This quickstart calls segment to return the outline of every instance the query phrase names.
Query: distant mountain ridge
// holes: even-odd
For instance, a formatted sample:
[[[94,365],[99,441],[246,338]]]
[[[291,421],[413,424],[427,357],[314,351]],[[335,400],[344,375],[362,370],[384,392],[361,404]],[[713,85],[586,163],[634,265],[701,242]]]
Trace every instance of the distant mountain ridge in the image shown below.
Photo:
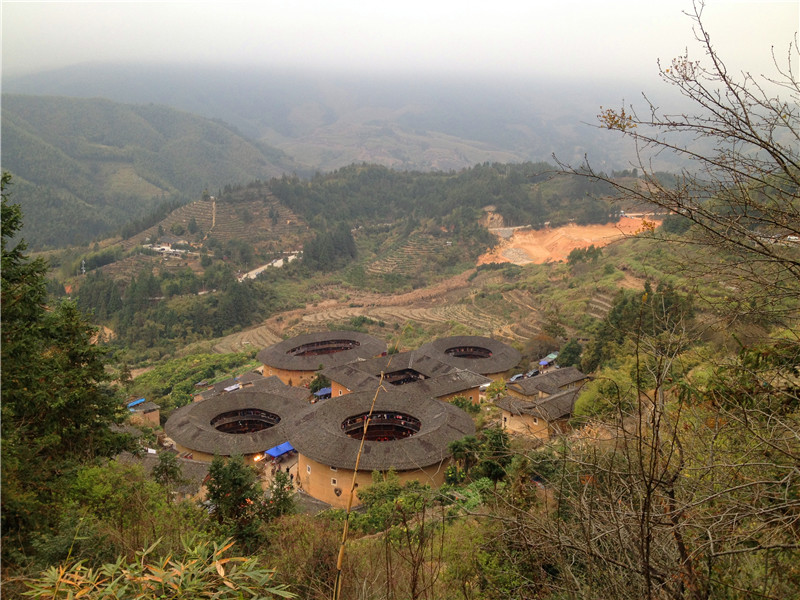
[[[434,79],[329,73],[304,73],[267,68],[123,65],[80,65],[47,72],[3,79],[2,120],[2,166],[14,176],[13,199],[24,206],[26,229],[23,234],[33,248],[85,244],[151,212],[160,202],[184,203],[198,198],[206,188],[211,194],[229,184],[238,185],[287,173],[303,177],[364,163],[411,171],[456,171],[486,163],[551,162],[554,155],[565,163],[580,164],[588,154],[595,168],[607,170],[630,168],[632,159],[621,138],[592,125],[600,108],[597,98],[621,99],[625,92],[611,82],[598,89],[588,84],[526,83],[495,80]]]
[[[292,168],[290,159],[277,150],[245,138],[230,126],[165,106],[121,104],[110,100],[4,94],[2,100],[2,168],[13,175],[12,199],[24,207],[26,227],[23,235],[33,248],[82,243],[107,234],[129,220],[141,217],[164,199],[186,201],[198,198],[204,189],[215,191],[225,185],[270,178]]]
[[[306,72],[239,66],[211,67],[176,65],[76,65],[43,73],[4,79],[5,92],[107,98],[120,102],[163,104],[229,123],[248,137],[262,141],[294,158],[299,175],[331,170],[357,162],[375,163],[406,170],[455,170],[485,162],[551,161],[553,154],[566,161],[580,161],[587,152],[607,168],[629,168],[629,159],[618,140],[592,126],[601,104],[618,103],[627,93],[614,83],[514,82],[488,79],[476,80],[390,75]]]

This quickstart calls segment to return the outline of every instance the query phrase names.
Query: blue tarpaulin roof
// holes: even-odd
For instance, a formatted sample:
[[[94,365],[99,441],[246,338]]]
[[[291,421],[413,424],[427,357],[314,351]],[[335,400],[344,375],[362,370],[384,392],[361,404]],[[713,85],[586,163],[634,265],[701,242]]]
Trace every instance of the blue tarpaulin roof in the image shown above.
[[[266,455],[267,454],[273,457],[277,457],[294,450],[293,446],[287,441],[266,451]]]
[[[555,361],[558,356],[558,352],[555,352],[548,355],[543,359],[539,361],[539,364],[544,366],[548,365],[554,361]]]
[[[332,392],[332,388],[330,387],[324,387],[326,388],[322,388],[313,394],[318,397],[326,396],[330,396]]]

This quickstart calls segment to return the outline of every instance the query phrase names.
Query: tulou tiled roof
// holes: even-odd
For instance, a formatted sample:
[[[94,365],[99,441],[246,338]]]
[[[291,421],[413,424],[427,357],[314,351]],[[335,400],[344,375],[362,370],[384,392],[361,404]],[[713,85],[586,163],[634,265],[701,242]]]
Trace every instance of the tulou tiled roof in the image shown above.
[[[453,336],[440,338],[422,346],[419,350],[428,354],[432,357],[459,369],[467,370],[484,375],[504,372],[517,366],[521,358],[521,353],[511,346],[500,341],[481,336]],[[473,358],[453,356],[447,353],[448,350],[459,348],[474,348],[483,348],[490,351],[491,355],[487,357]]]
[[[473,372],[458,369],[426,354],[420,350],[406,352],[324,369],[321,373],[331,380],[353,391],[377,389],[381,381],[381,374],[407,370],[412,370],[422,375],[423,379],[396,386],[412,393],[435,397],[440,397],[478,387],[492,380]],[[395,386],[384,381],[384,389],[391,389]]]
[[[431,379],[418,382],[411,384],[420,392],[438,398],[477,388],[486,383],[491,383],[492,380],[482,375],[466,370],[454,370],[448,373],[443,374]]]
[[[366,441],[359,466],[363,470],[410,470],[427,467],[440,462],[450,456],[446,448],[450,442],[474,433],[474,425],[470,417],[457,407],[430,397],[400,389],[379,392],[375,404],[374,414],[384,411],[399,412],[418,419],[421,423],[419,432],[407,438],[390,441]],[[375,392],[355,392],[343,396],[327,400],[313,411],[296,418],[290,427],[289,438],[299,453],[315,461],[338,468],[353,469],[361,441],[350,437],[342,431],[342,423],[350,417],[369,412]]]
[[[510,396],[506,396],[498,399],[494,402],[496,406],[515,415],[528,414],[544,420],[550,422],[571,416],[580,388],[573,388],[536,401],[529,401]]]
[[[282,369],[300,371],[314,371],[320,368],[320,364],[324,368],[345,364],[357,360],[370,359],[387,351],[387,343],[365,333],[350,331],[334,331],[311,333],[297,336],[263,349],[258,353],[257,358],[263,364]],[[301,346],[339,340],[350,341],[355,343],[353,348],[327,354],[309,355],[295,355],[292,351]]]
[[[260,373],[253,370],[238,377],[230,378],[212,385],[207,389],[196,395],[204,400],[236,391],[256,391],[276,394],[293,398],[297,400],[306,400],[310,394],[307,389],[300,387],[287,386],[276,376],[265,377]],[[226,390],[238,385],[238,389],[227,391]]]
[[[588,379],[588,376],[583,373],[575,367],[565,367],[567,368],[556,369],[540,375],[528,378],[522,379],[516,382],[508,384],[508,389],[516,391],[526,396],[537,395],[541,392],[550,395],[558,393],[563,386],[573,384]]]
[[[164,426],[166,434],[178,444],[196,451],[227,456],[237,454],[246,455],[259,453],[288,440],[287,431],[287,424],[301,415],[313,410],[313,405],[287,395],[256,391],[252,389],[243,388],[182,407],[175,411]],[[236,434],[220,432],[210,422],[221,413],[247,409],[257,409],[280,416],[280,421],[272,427],[254,433]]]

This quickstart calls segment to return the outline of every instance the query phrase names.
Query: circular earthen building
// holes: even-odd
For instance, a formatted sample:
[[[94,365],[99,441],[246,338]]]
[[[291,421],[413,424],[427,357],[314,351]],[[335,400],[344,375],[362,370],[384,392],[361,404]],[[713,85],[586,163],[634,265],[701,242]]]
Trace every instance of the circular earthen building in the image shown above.
[[[437,339],[420,347],[419,351],[456,368],[471,371],[495,379],[499,378],[507,371],[517,366],[521,359],[521,353],[510,345],[491,338],[480,336],[454,336]]]
[[[278,376],[284,384],[299,386],[309,383],[318,369],[343,365],[352,362],[376,357],[386,352],[387,343],[365,333],[350,331],[335,331],[311,333],[297,336],[263,349],[258,353],[257,358],[263,365],[263,376]]]
[[[375,392],[356,392],[328,400],[311,412],[297,417],[289,429],[289,439],[298,453],[297,479],[306,493],[336,507],[346,506],[362,435],[365,439],[356,481],[358,486],[369,486],[372,482],[372,472],[394,470],[402,482],[416,480],[436,487],[444,483],[446,466],[450,458],[447,444],[475,432],[473,420],[459,408],[436,399],[398,390],[389,390],[378,394],[371,417],[368,416]],[[364,434],[364,423],[368,417],[369,424]]]

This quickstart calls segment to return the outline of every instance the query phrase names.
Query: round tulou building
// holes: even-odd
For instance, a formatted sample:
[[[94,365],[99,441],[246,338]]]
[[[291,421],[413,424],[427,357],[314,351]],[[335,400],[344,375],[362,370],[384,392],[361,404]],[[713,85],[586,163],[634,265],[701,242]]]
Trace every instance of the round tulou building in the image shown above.
[[[437,487],[444,483],[445,471],[450,459],[448,444],[475,432],[473,420],[456,406],[428,397],[399,390],[389,390],[378,394],[367,430],[356,481],[356,486],[370,486],[373,471],[385,472],[394,468],[402,482],[414,480]],[[312,411],[297,417],[289,427],[289,439],[298,453],[297,479],[306,493],[335,507],[346,507],[364,427],[374,396],[374,392],[354,392],[319,405]]]
[[[521,359],[521,353],[511,346],[495,339],[481,336],[453,336],[437,339],[420,347],[419,351],[458,369],[466,370],[498,380],[502,379],[505,372],[517,366]]]
[[[276,376],[287,385],[301,386],[309,383],[319,369],[339,366],[356,361],[373,358],[384,354],[388,348],[386,342],[364,333],[348,331],[310,333],[294,337],[261,350],[256,357],[263,365],[263,376]]]
[[[250,460],[257,456],[262,456],[265,451],[287,441],[288,425],[302,415],[312,410],[314,406],[291,397],[260,391],[239,390],[178,408],[170,417],[164,426],[165,432],[174,442],[179,453],[194,460],[211,461],[215,454],[223,456],[241,455]]]

